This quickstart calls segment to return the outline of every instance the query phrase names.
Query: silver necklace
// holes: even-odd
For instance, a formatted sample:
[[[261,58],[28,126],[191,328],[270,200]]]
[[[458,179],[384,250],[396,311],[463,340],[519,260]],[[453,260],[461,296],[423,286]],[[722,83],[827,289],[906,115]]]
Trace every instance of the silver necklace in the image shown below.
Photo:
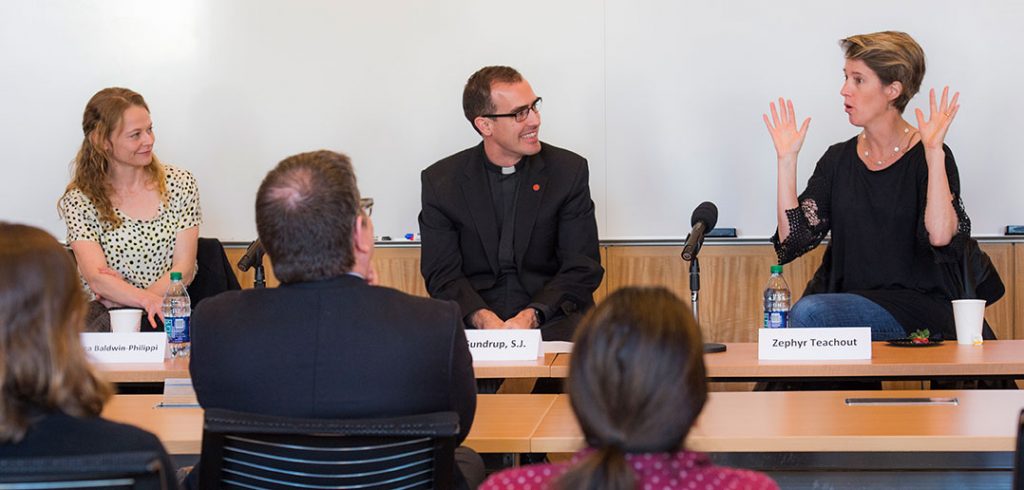
[[[882,166],[886,160],[889,160],[907,150],[906,146],[897,144],[890,154],[874,161],[877,166]],[[869,161],[871,160],[865,133],[862,133],[860,138],[864,148],[863,155],[865,159]],[[904,127],[904,135],[910,134],[910,128]],[[907,141],[908,144],[913,139],[913,135],[911,135]],[[899,141],[903,141],[902,137]]]

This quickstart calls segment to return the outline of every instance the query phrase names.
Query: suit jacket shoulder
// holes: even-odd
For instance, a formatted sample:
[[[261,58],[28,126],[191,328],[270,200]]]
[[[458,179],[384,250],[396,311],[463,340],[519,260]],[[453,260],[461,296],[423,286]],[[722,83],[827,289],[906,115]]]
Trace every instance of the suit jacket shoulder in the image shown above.
[[[586,165],[587,161],[584,157],[574,152],[546,143],[542,143],[542,149],[539,155],[547,161],[554,161],[560,164],[577,165]]]

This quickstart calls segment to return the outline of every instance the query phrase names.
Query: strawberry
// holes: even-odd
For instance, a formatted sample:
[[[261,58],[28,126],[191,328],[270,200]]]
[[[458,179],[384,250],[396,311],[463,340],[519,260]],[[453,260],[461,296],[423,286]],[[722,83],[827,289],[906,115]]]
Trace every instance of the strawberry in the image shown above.
[[[910,333],[910,337],[911,341],[915,344],[926,344],[930,343],[930,331],[927,329],[922,329]]]

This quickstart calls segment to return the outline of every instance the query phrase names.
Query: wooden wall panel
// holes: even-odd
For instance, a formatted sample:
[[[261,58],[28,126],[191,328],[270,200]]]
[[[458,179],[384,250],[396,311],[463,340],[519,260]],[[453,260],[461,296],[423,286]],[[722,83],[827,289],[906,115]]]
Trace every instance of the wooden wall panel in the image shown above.
[[[701,275],[700,314],[706,340],[721,342],[747,342],[756,340],[756,330],[762,320],[762,292],[769,273],[769,267],[777,261],[772,246],[761,244],[716,245],[705,246],[700,253]],[[605,276],[594,297],[598,302],[611,292],[626,285],[662,285],[689,303],[689,264],[680,258],[681,246],[634,246],[605,246],[601,248],[602,263],[605,268]],[[987,309],[986,317],[1000,339],[1024,339],[1024,317],[1024,244],[1004,243],[983,243],[982,248],[990,256],[1006,287],[1006,295],[998,302]],[[419,249],[415,247],[405,248],[380,247],[375,250],[374,263],[381,284],[418,296],[427,296],[419,268]],[[784,273],[796,301],[819,265],[825,248],[819,247],[803,257],[785,266]],[[243,287],[252,287],[254,276],[253,270],[243,273],[234,271]],[[244,254],[245,248],[227,248],[229,262],[233,264]],[[278,284],[268,257],[266,261],[268,286],[274,287]]]
[[[700,252],[701,286],[699,298],[699,314],[705,340],[715,342],[751,342],[756,340],[757,331],[763,320],[763,290],[770,273],[770,266],[778,262],[772,245],[740,245],[719,245],[705,246]],[[658,285],[666,287],[686,302],[690,302],[689,275],[689,263],[680,259],[681,246],[608,246],[607,275],[608,293],[627,285]],[[784,274],[796,300],[820,262],[822,250],[816,250],[785,267]]]
[[[1009,276],[1003,276],[1004,283],[1013,285],[1014,294],[1004,298],[1004,301],[1011,299],[1013,304],[1015,324],[1014,328],[1015,338],[1020,339],[1024,339],[1024,243],[1014,244],[1014,261],[1013,274]]]
[[[1006,293],[1000,300],[986,308],[985,317],[995,333],[997,339],[1011,339],[1020,338],[1014,330],[1015,318],[1021,318],[1015,315],[1014,306],[1015,293],[1017,289],[1014,279],[1015,275],[1014,268],[1015,259],[1014,254],[1014,248],[1024,249],[1024,245],[1016,247],[1010,243],[985,243],[980,245],[981,249],[989,255],[1006,288]]]
[[[389,248],[379,247],[374,250],[373,262],[380,284],[400,290],[409,294],[420,296],[427,296],[423,279],[419,269],[419,262],[420,253],[419,248]],[[244,273],[234,268],[235,274],[243,288],[249,288],[253,287],[255,275],[253,268]],[[273,272],[272,265],[269,257],[264,257],[268,287],[275,287],[280,284]],[[227,248],[226,252],[229,262],[234,265],[245,253],[245,248]]]
[[[608,280],[609,276],[608,271],[608,247],[600,247],[600,258],[602,266],[605,268],[605,272],[601,282],[594,294],[594,301],[597,303],[601,302],[608,294]]]
[[[428,297],[424,280],[420,271],[420,251],[419,247],[401,248],[387,248],[379,247],[374,250],[373,262],[378,278],[378,283],[383,286],[391,287],[412,295]]]

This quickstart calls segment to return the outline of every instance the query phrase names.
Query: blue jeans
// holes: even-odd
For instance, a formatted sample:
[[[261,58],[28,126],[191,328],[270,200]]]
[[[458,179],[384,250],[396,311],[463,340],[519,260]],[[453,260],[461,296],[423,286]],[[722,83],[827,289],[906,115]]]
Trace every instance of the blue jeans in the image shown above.
[[[859,295],[847,293],[831,293],[827,294],[816,294],[803,297],[794,305],[789,313],[789,326],[795,328],[826,327],[859,327],[870,326],[873,341],[881,341],[906,337],[906,333],[904,329],[889,312],[877,304]]]

